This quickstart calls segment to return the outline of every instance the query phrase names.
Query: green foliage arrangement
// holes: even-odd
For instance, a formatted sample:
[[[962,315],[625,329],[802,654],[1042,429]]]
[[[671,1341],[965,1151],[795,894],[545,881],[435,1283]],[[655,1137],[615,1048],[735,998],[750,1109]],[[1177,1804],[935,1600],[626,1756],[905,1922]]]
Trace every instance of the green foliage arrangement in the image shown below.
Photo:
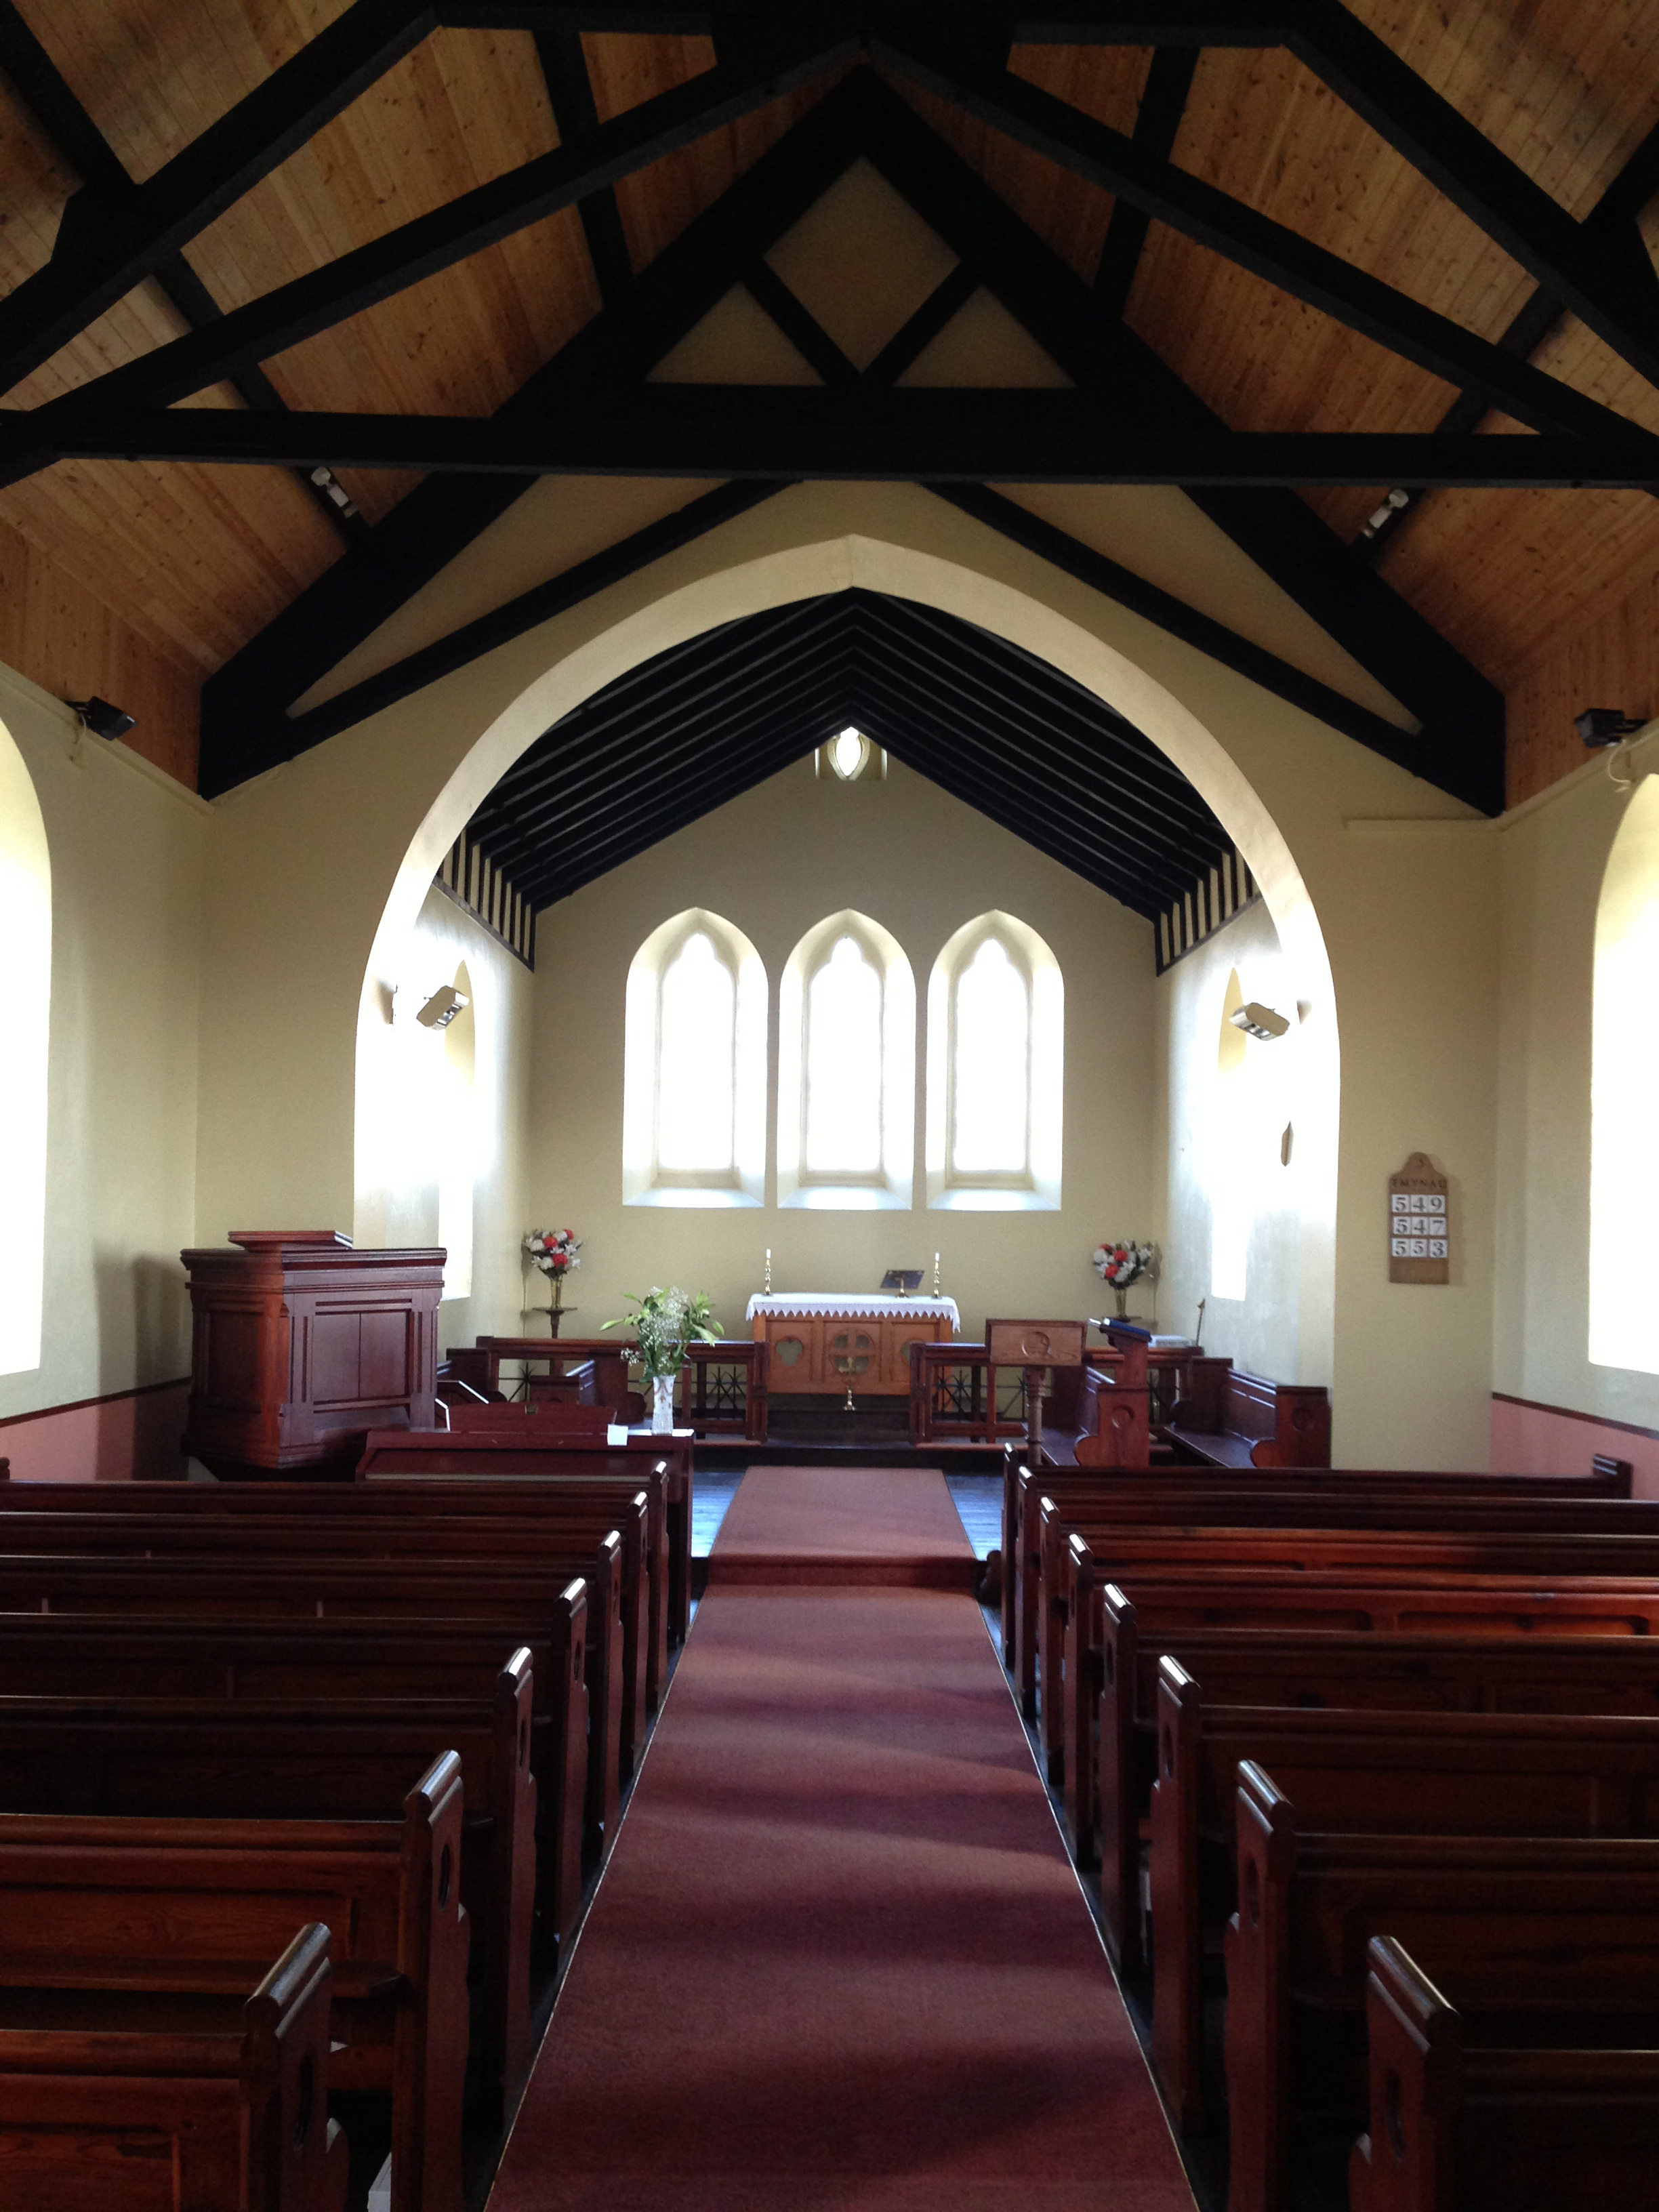
[[[686,1344],[694,1337],[708,1342],[718,1341],[723,1331],[711,1316],[711,1301],[706,1292],[691,1296],[678,1289],[653,1286],[646,1295],[625,1293],[635,1310],[603,1323],[604,1329],[631,1326],[637,1334],[640,1358],[647,1381],[676,1377],[686,1362]]]

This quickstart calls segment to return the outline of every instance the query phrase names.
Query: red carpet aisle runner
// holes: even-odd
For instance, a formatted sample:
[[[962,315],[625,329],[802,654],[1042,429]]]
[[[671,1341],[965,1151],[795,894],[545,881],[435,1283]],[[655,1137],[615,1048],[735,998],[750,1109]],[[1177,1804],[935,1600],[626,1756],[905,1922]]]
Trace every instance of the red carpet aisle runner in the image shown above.
[[[915,1469],[754,1468],[744,1477],[719,1530],[710,1559],[709,1583],[902,1584],[973,1592],[979,1570],[944,1479],[937,1471]]]
[[[979,1612],[969,1598],[929,1588],[723,1584],[724,1530],[704,1600],[501,2166],[489,2212],[1191,2212],[1192,2200],[1138,2047],[1066,1860]],[[818,1531],[795,1520],[808,1492],[848,1492],[847,1473],[782,1469],[757,1488],[797,1526],[798,1559],[834,1558],[856,1532],[901,1575],[939,1539],[951,1506],[941,1477],[932,1504],[908,1475],[883,1514],[879,1488],[860,1470],[860,1532],[832,1497]],[[758,1501],[740,1511],[752,1473],[728,1517],[734,1565],[753,1559],[768,1537]]]

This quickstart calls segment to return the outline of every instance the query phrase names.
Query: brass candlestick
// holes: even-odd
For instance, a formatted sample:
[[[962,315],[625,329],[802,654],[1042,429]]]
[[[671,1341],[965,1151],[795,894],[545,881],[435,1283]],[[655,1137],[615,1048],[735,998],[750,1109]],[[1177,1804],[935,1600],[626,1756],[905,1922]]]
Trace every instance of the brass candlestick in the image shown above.
[[[844,1410],[850,1412],[856,1411],[851,1378],[860,1370],[856,1357],[853,1355],[836,1354],[836,1364],[847,1385]]]

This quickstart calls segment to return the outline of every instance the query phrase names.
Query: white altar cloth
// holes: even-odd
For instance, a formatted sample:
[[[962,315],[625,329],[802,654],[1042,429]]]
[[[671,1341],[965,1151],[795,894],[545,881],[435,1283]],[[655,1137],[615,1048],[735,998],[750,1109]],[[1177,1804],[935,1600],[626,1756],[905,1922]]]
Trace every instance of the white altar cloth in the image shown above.
[[[745,1318],[751,1322],[758,1316],[781,1318],[805,1318],[824,1316],[843,1318],[890,1317],[896,1319],[947,1316],[954,1334],[960,1334],[959,1312],[954,1298],[848,1293],[797,1293],[793,1294],[757,1294],[750,1298]]]

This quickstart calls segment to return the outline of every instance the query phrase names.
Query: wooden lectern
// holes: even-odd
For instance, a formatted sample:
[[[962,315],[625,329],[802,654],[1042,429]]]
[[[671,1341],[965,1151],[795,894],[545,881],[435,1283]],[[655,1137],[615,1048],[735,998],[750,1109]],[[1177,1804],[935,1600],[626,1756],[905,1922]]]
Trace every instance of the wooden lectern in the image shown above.
[[[358,1250],[335,1231],[232,1232],[231,1247],[183,1251],[193,1313],[191,1378],[184,1449],[222,1478],[316,1474],[349,1480],[369,1430],[435,1427],[435,1326],[445,1255],[442,1249]]]

